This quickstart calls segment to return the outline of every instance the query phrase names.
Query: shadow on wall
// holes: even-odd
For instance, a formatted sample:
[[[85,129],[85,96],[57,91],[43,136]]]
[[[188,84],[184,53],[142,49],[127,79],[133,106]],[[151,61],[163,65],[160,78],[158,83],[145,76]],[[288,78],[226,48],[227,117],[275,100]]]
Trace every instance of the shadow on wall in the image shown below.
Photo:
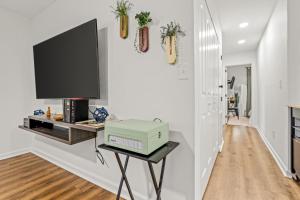
[[[41,136],[36,135],[35,138],[36,140],[40,142],[45,143],[59,149],[71,154],[79,157],[85,160],[95,163],[97,162],[94,145],[94,139],[82,142],[77,144],[71,145],[67,145],[63,143],[58,142],[54,140],[48,139]],[[99,141],[97,138],[97,142],[99,143]],[[102,135],[104,134],[100,134],[98,135]]]
[[[97,158],[95,152],[95,140],[93,139],[79,143],[72,145],[67,145],[63,143],[57,142],[57,141],[42,137],[43,136],[36,135],[35,138],[36,139],[41,142],[45,143],[52,146],[71,154],[75,156],[77,156],[93,163],[97,163]],[[104,131],[99,131],[97,135],[96,143],[97,147],[100,144],[104,143]]]

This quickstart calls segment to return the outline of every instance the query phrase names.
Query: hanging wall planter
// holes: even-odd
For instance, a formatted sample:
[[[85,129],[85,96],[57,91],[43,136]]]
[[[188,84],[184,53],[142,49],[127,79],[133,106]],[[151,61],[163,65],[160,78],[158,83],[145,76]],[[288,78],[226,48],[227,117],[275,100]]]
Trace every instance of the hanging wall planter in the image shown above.
[[[128,20],[129,22],[128,17],[128,15],[123,15],[125,16],[121,16],[120,19],[120,37],[124,39],[126,39],[128,36]]]
[[[180,35],[185,36],[185,33],[181,30],[181,26],[178,24],[174,22],[170,22],[172,23],[166,25],[166,26],[161,27],[161,33],[162,45],[164,48],[166,52],[167,58],[169,64],[176,64],[177,58],[177,43],[176,45],[177,40],[177,36]]]
[[[147,52],[149,48],[149,28],[147,27],[142,27],[144,28],[139,28],[139,50],[142,52]]]
[[[164,44],[165,42],[165,48],[167,56],[168,62],[170,64],[175,64],[177,59],[176,42],[176,36],[167,36],[165,39]]]
[[[115,14],[117,19],[120,19],[120,37],[124,39],[126,39],[128,36],[129,21],[128,12],[131,8],[134,5],[129,2],[130,1],[120,0],[122,1],[117,1],[117,6],[115,7],[111,6],[111,7],[113,10],[112,12]]]
[[[139,27],[137,31],[136,37],[135,40],[135,45],[136,51],[140,53],[142,52],[144,53],[148,51],[149,49],[149,23],[153,21],[152,20],[150,17],[150,12],[141,12],[135,16],[136,21],[137,20]],[[139,40],[137,43],[137,39]]]

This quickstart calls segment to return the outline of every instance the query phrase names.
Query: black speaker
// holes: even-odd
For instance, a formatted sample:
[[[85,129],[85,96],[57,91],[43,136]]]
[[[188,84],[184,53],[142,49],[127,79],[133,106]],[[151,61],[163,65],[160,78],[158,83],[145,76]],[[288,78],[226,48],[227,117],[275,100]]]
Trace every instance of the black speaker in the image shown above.
[[[82,121],[88,120],[89,104],[89,100],[83,99],[64,99],[63,106],[64,122],[69,123],[74,123]]]

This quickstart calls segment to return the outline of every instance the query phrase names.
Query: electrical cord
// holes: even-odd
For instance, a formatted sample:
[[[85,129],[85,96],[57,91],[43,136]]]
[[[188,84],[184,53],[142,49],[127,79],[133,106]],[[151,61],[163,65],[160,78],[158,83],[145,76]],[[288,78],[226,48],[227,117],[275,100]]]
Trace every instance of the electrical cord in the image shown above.
[[[101,163],[102,165],[106,165],[109,169],[109,167],[103,156],[99,150],[97,146],[97,138],[96,136],[94,142],[95,140],[95,149],[96,155],[98,159]]]

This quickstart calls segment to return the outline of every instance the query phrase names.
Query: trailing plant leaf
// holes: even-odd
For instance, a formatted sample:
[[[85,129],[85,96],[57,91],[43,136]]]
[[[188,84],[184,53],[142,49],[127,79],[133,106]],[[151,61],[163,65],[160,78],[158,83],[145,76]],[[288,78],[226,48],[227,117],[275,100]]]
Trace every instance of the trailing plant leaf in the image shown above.
[[[152,22],[152,18],[150,16],[150,12],[142,12],[144,11],[141,12],[137,14],[136,14],[135,18],[138,22],[139,27],[141,28],[147,26],[148,26],[149,23]]]
[[[179,35],[184,36],[186,35],[184,31],[182,29],[180,24],[175,22],[171,22],[165,26],[162,26],[161,29],[161,44],[163,47],[166,37],[176,36]]]
[[[139,36],[138,38],[139,32],[139,31],[137,28],[134,42],[134,47],[137,53],[141,54],[141,52],[139,48],[139,45],[138,42],[139,44],[138,40]]]
[[[128,15],[128,12],[133,6],[134,5],[127,0],[119,0],[121,1],[117,1],[117,3],[116,7],[111,6],[112,10],[112,11],[116,16],[116,18],[121,18],[119,17]]]

